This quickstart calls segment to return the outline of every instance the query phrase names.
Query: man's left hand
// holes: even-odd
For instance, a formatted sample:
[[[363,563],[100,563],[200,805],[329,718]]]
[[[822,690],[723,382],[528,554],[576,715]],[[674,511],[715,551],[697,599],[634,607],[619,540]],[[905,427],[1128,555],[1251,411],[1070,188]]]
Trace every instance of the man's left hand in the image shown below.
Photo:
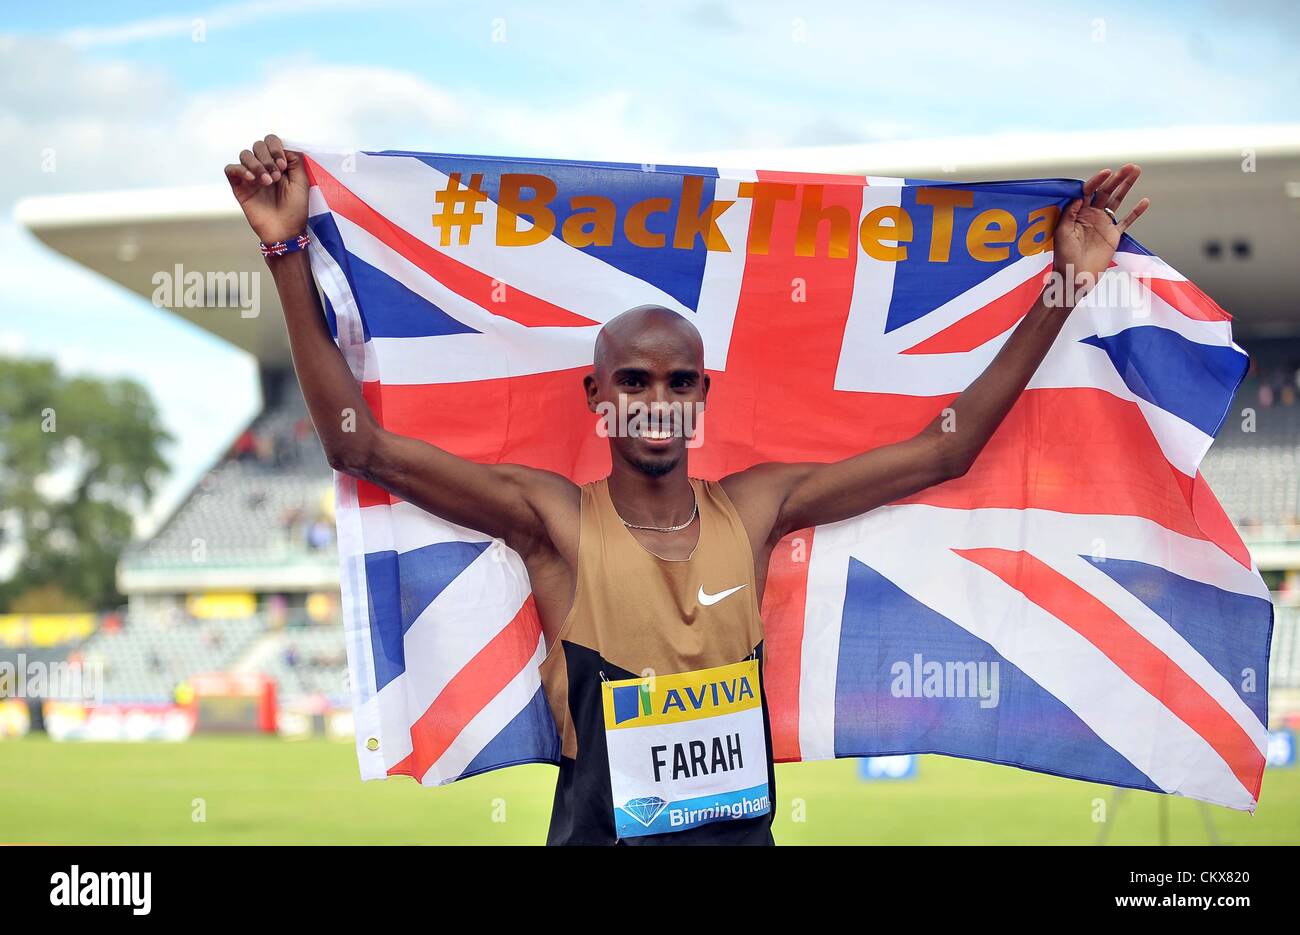
[[[1146,211],[1150,203],[1148,198],[1142,198],[1127,216],[1120,217],[1119,212],[1123,200],[1141,175],[1141,169],[1136,164],[1126,164],[1116,174],[1107,168],[1097,173],[1084,184],[1083,198],[1072,201],[1063,214],[1054,234],[1054,269],[1083,290],[1090,289],[1109,266],[1123,233]]]

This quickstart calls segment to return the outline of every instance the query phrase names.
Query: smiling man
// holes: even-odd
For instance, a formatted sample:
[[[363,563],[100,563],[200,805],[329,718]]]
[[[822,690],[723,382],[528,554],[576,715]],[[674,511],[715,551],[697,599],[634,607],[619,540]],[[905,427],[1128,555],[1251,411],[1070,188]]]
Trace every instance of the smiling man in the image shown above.
[[[763,627],[759,612],[772,548],[789,532],[855,516],[965,473],[1033,376],[1071,311],[1039,297],[986,370],[952,403],[951,410],[912,438],[832,463],[768,463],[713,481],[690,477],[687,458],[694,413],[704,406],[710,389],[701,337],[689,320],[661,307],[639,307],[609,320],[597,338],[585,396],[592,412],[632,414],[631,420],[607,420],[612,465],[609,477],[580,487],[558,474],[517,465],[473,463],[424,442],[387,431],[374,419],[328,329],[305,253],[308,183],[301,156],[268,135],[226,168],[227,178],[266,254],[284,309],[296,371],[317,431],[333,468],[368,480],[439,517],[504,540],[525,562],[548,649],[541,676],[563,748],[548,842],[558,844],[771,843],[774,779],[762,678]],[[1108,267],[1121,235],[1148,207],[1145,198],[1121,221],[1116,213],[1141,171],[1131,165],[1091,177],[1054,232],[1055,273],[1086,289]]]

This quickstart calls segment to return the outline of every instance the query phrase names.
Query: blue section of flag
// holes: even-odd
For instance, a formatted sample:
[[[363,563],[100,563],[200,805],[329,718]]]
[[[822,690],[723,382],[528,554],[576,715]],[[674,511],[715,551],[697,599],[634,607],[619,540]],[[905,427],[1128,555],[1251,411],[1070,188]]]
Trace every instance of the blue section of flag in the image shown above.
[[[1131,328],[1105,337],[1096,335],[1081,339],[1082,343],[1093,345],[1105,351],[1128,388],[1139,397],[1178,416],[1211,437],[1216,434],[1236,390],[1248,367],[1247,355],[1232,347],[1196,343],[1171,330],[1152,325]]]
[[[1267,672],[1257,670],[1261,662],[1268,660],[1274,608],[1269,600],[1235,593],[1180,576],[1160,567],[1132,560],[1098,559],[1082,556],[1132,594],[1179,633],[1232,687],[1261,722],[1267,724]],[[1232,628],[1225,627],[1225,621],[1232,621]]]
[[[560,740],[555,730],[553,718],[542,689],[538,688],[528,703],[474,758],[457,778],[462,779],[480,773],[508,766],[534,762],[557,763],[560,758]]]
[[[338,336],[337,316],[328,296],[322,293],[323,306],[327,323],[331,336],[337,340]]]
[[[487,548],[490,543],[453,541],[434,544],[406,552],[386,551],[366,554],[365,558],[370,626],[377,692],[405,670],[403,636],[428,605]]]
[[[837,757],[929,752],[980,759],[1066,776],[1159,792],[1151,780],[1100,738],[1074,712],[982,640],[916,600],[865,563],[850,558],[837,666],[835,701],[835,752]],[[916,669],[918,653],[922,663],[997,664],[997,706],[985,708],[978,697],[895,697],[895,684]]]
[[[373,337],[416,337],[479,332],[449,315],[443,310],[386,273],[346,251],[341,235],[331,213],[312,218],[310,223],[312,232],[343,271],[360,312],[366,341]]]
[[[1120,242],[1117,248],[1117,252],[1129,253],[1142,256],[1155,256],[1134,239],[1125,233],[1121,238]]]
[[[308,218],[308,227],[311,234],[339,266],[348,282],[349,290],[359,306],[361,300],[348,273],[348,267],[351,256],[347,251],[332,213],[325,213]],[[337,316],[335,310],[326,300],[326,312],[333,336],[337,339]],[[368,323],[362,315],[363,340],[369,341],[371,336]]]
[[[892,296],[884,330],[889,332],[921,318],[972,288],[995,273],[1021,259],[1015,242],[1029,227],[1029,215],[1040,207],[1063,206],[1072,196],[1079,183],[1066,180],[1035,180],[981,184],[959,183],[924,183],[909,179],[901,192],[900,204],[912,220],[914,230],[906,261],[895,264]],[[1011,214],[1014,228],[997,240],[1009,243],[1006,259],[995,261],[976,260],[969,252],[965,238],[973,220],[984,211],[1003,209]],[[956,190],[971,193],[972,206],[952,208],[952,230],[949,238],[939,237],[937,243],[948,245],[948,260],[939,262],[930,262],[936,215],[941,209],[918,203],[918,194],[923,188]],[[1042,203],[1029,208],[1026,196],[1040,198]]]
[[[567,219],[576,214],[588,215],[582,204],[575,210],[571,199],[597,196],[614,201],[616,216],[611,245],[582,247],[578,249],[667,293],[690,310],[697,310],[708,252],[701,238],[696,237],[690,249],[673,248],[675,221],[682,202],[683,173],[703,178],[700,206],[701,211],[714,201],[717,169],[679,166],[643,166],[623,163],[578,163],[542,160],[515,161],[507,159],[429,154],[410,154],[443,174],[461,172],[461,184],[467,186],[475,173],[483,174],[482,190],[494,202],[498,201],[502,174],[543,174],[556,184],[558,195],[548,204],[556,216],[555,236],[559,236]],[[649,199],[665,199],[665,211],[649,215],[645,226],[651,234],[664,235],[666,246],[659,250],[634,245],[627,237],[625,222],[630,206]]]

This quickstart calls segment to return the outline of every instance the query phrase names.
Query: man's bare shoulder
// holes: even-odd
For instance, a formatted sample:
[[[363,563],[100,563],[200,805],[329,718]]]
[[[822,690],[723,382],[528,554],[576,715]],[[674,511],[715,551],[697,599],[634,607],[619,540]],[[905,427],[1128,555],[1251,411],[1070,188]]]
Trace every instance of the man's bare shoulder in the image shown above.
[[[806,464],[779,462],[763,462],[721,478],[719,483],[735,507],[752,540],[756,542],[764,542],[779,537],[778,521],[782,507],[793,485],[806,473],[810,466]]]
[[[528,519],[516,525],[505,541],[530,563],[547,562],[558,556],[569,567],[576,563],[581,494],[580,487],[559,473],[517,464],[491,465],[494,482],[511,486],[517,491],[528,513]]]
[[[725,476],[719,482],[733,503],[738,500],[782,498],[793,481],[804,474],[809,468],[808,464],[781,462],[763,462]]]
[[[523,491],[535,509],[576,510],[580,507],[581,488],[565,476],[556,472],[517,464],[501,464],[494,467],[502,481],[517,485]]]

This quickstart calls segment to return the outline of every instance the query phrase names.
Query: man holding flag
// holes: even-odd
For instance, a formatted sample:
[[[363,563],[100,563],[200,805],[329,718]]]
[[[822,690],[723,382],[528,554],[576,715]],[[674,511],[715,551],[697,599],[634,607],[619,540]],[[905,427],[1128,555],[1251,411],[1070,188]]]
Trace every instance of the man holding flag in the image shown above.
[[[1076,302],[1110,266],[1121,236],[1148,208],[1147,198],[1122,215],[1120,207],[1141,173],[1134,164],[1096,173],[1062,214],[1052,237],[1053,275],[1067,288],[1040,295],[981,375],[934,422],[909,438],[828,463],[761,463],[710,482],[689,475],[692,414],[704,408],[710,389],[701,335],[689,320],[662,306],[641,306],[610,319],[600,331],[584,387],[591,412],[609,414],[609,477],[581,486],[556,473],[519,465],[477,463],[416,439],[389,431],[373,416],[327,324],[307,258],[309,182],[304,158],[272,134],[241,153],[225,173],[252,229],[259,236],[283,306],[297,375],[330,465],[450,522],[502,540],[523,559],[547,646],[540,676],[560,740],[562,756],[548,843],[770,843],[774,787],[772,745],[762,672],[764,630],[759,615],[773,547],[791,532],[854,517],[965,475],[1040,366]],[[780,372],[768,374],[769,393],[783,393]]]

